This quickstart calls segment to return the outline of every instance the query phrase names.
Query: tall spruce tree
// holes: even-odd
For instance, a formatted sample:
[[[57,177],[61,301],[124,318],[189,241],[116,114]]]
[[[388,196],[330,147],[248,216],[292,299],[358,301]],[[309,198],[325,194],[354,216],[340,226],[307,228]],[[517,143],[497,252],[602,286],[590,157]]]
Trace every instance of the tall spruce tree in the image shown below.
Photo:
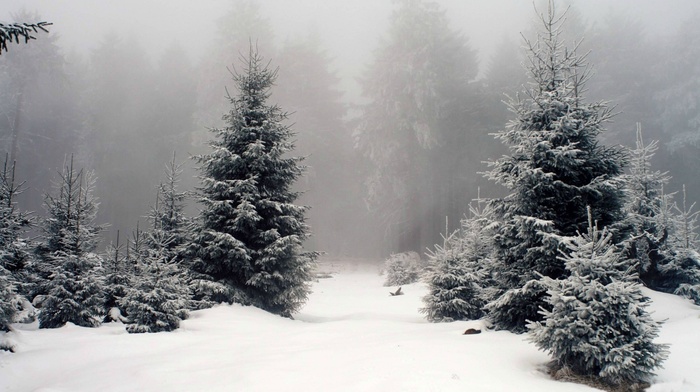
[[[72,157],[70,162],[61,174],[55,190],[55,195],[46,195],[46,206],[49,216],[43,223],[44,239],[37,248],[40,266],[39,271],[44,273],[46,279],[41,286],[39,292],[44,295],[39,316],[39,328],[59,328],[69,321],[80,326],[93,327],[100,324],[99,316],[102,310],[103,294],[100,268],[102,261],[94,252],[97,246],[102,228],[94,222],[97,211],[97,202],[93,196],[94,179],[89,173],[75,170]]]
[[[589,213],[589,226],[586,233],[564,239],[566,250],[560,257],[570,275],[561,281],[545,277],[542,283],[548,290],[546,301],[549,307],[541,312],[545,320],[528,324],[531,339],[539,348],[553,355],[555,371],[571,372],[577,376],[589,377],[609,388],[628,387],[632,384],[647,382],[668,355],[667,345],[653,343],[659,332],[659,323],[653,320],[646,310],[650,300],[643,294],[633,265],[624,259],[612,242],[612,234],[597,228]]]
[[[193,269],[215,283],[210,285],[210,299],[221,302],[237,302],[256,306],[273,313],[288,317],[303,305],[310,290],[311,270],[316,253],[303,251],[302,243],[309,235],[304,215],[307,207],[292,204],[299,195],[290,188],[304,171],[300,158],[287,156],[295,148],[291,139],[294,134],[284,122],[288,116],[278,107],[267,103],[269,91],[276,77],[276,70],[269,70],[252,44],[248,58],[242,60],[244,67],[241,73],[234,73],[234,79],[239,90],[237,97],[229,97],[232,109],[223,117],[227,124],[224,128],[212,129],[217,138],[211,142],[212,152],[196,158],[201,165],[201,201],[204,205],[200,218],[201,222],[191,248],[196,258]]]
[[[600,146],[596,138],[603,130],[603,124],[613,115],[605,103],[585,103],[582,93],[589,74],[584,57],[576,53],[577,44],[571,49],[567,49],[561,38],[564,14],[558,14],[550,1],[548,12],[540,15],[543,28],[535,42],[525,40],[528,52],[528,68],[531,84],[522,97],[518,96],[510,102],[510,107],[517,117],[495,136],[509,147],[511,154],[490,163],[491,169],[485,176],[511,191],[506,197],[491,201],[500,226],[494,240],[496,253],[493,267],[503,295],[487,305],[489,315],[496,327],[521,332],[525,330],[526,320],[538,320],[540,306],[544,306],[545,288],[537,282],[540,274],[556,279],[567,275],[562,261],[558,258],[559,236],[571,236],[585,229],[586,206],[591,206],[594,219],[608,227],[622,218],[622,190],[618,177],[622,172],[623,159],[621,150]]]

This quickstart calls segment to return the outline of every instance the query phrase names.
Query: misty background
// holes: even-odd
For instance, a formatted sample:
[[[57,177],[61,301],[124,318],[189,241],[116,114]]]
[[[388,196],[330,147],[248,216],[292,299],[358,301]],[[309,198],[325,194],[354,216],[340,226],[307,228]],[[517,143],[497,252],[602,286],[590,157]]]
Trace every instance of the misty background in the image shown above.
[[[504,100],[518,92],[527,81],[521,46],[534,27],[534,5],[528,1],[449,0],[430,2],[379,0],[346,1],[300,0],[221,1],[127,0],[118,2],[79,0],[4,0],[0,22],[53,22],[49,34],[40,33],[30,44],[11,45],[0,57],[0,147],[17,162],[17,178],[29,187],[18,200],[20,207],[43,217],[43,199],[67,158],[73,153],[78,164],[98,176],[95,192],[100,201],[98,223],[108,223],[104,243],[147,223],[145,218],[155,201],[166,164],[173,159],[186,165],[180,188],[194,191],[198,183],[196,165],[189,157],[208,151],[209,128],[223,125],[220,117],[231,108],[225,94],[235,94],[230,74],[252,42],[280,73],[270,100],[289,113],[297,139],[296,154],[307,156],[308,173],[297,185],[304,193],[299,202],[313,207],[308,215],[314,238],[307,245],[338,257],[383,257],[391,252],[422,251],[440,241],[440,234],[456,228],[479,191],[482,197],[500,196],[501,189],[480,176],[488,161],[508,151],[489,134],[504,127],[511,117]],[[594,74],[584,95],[589,101],[609,100],[620,112],[603,135],[603,143],[633,147],[636,124],[640,122],[646,139],[662,141],[653,164],[673,176],[668,193],[687,187],[689,202],[700,199],[700,63],[700,2],[689,0],[656,1],[652,0],[573,0],[567,23],[569,40],[585,38],[579,50],[588,51]],[[197,216],[195,195],[188,202],[189,216]]]

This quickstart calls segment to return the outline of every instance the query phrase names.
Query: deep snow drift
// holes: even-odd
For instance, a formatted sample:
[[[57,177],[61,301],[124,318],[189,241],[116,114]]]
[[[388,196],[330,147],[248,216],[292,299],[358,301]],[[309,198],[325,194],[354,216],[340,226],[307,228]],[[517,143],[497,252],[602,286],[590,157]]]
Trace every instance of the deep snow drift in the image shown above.
[[[350,268],[324,264],[338,271],[329,279],[319,279],[307,304],[294,320],[283,319],[253,308],[234,305],[193,312],[177,332],[129,335],[121,324],[113,323],[94,329],[69,326],[54,330],[38,330],[36,325],[19,325],[11,337],[18,351],[14,354],[0,353],[0,391],[360,391],[595,391],[587,386],[552,381],[540,369],[550,358],[521,336],[505,332],[486,331],[478,335],[461,335],[466,328],[483,326],[480,321],[429,324],[418,311],[427,288],[422,284],[403,286],[404,296],[391,296],[376,268]],[[700,308],[678,297],[646,291],[653,299],[652,309],[656,319],[668,319],[662,329],[659,342],[671,343],[671,354],[649,391],[700,391],[700,358],[697,354],[700,342]]]

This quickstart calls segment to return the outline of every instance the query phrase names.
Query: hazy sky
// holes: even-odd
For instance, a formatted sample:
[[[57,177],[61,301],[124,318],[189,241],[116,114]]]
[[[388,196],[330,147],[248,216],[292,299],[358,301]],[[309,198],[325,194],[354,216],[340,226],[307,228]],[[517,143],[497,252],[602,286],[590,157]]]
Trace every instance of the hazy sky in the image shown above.
[[[10,21],[12,13],[24,8],[30,11],[38,11],[43,19],[54,23],[50,31],[59,35],[65,48],[84,52],[95,46],[106,32],[116,31],[125,36],[132,34],[137,37],[143,46],[157,58],[161,50],[176,41],[183,45],[195,60],[204,53],[215,31],[215,20],[231,7],[232,0],[3,0],[0,21]],[[283,42],[285,38],[306,34],[313,28],[321,35],[321,40],[334,60],[341,77],[347,79],[356,77],[371,57],[371,50],[377,45],[377,37],[383,33],[392,8],[392,0],[259,0],[263,16],[268,18],[274,27],[278,41]],[[483,66],[490,55],[491,48],[505,36],[515,39],[533,17],[533,2],[528,0],[437,0],[447,11],[454,28],[462,30],[477,50]],[[700,10],[700,1],[692,0],[579,0],[573,2],[592,23],[611,12],[624,12],[645,22],[649,32],[653,34],[672,32],[679,22]]]

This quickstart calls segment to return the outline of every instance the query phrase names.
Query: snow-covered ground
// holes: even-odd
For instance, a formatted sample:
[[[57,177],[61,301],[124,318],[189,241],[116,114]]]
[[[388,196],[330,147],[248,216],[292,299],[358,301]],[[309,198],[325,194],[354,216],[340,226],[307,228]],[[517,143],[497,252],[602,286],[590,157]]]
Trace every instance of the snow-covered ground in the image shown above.
[[[96,329],[82,328],[71,325],[55,330],[37,330],[36,325],[21,325],[13,335],[17,353],[0,353],[0,391],[312,391],[591,391],[589,387],[550,380],[540,369],[550,358],[524,340],[524,336],[504,332],[486,331],[478,335],[461,335],[466,328],[483,326],[477,321],[434,324],[426,322],[418,311],[427,288],[422,284],[403,286],[404,295],[392,297],[375,268],[347,269],[335,264],[333,278],[318,280],[307,305],[293,320],[280,318],[251,307],[223,306],[196,312],[173,333],[129,335],[121,324],[108,324]],[[671,343],[671,354],[650,391],[700,391],[700,308],[674,296],[648,292],[652,299],[656,318],[667,319],[658,341]]]

